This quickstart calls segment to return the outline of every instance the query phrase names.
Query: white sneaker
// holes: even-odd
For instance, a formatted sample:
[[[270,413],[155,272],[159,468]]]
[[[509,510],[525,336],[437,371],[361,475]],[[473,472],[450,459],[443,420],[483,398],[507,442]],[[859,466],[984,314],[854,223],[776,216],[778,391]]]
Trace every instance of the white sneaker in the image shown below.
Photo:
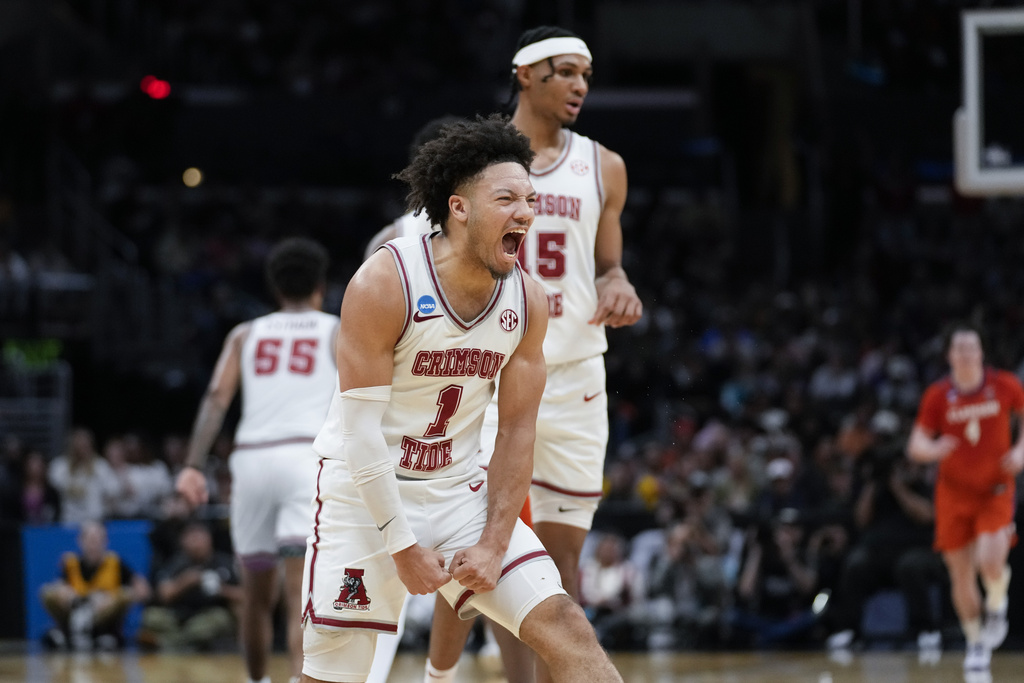
[[[918,650],[941,650],[942,642],[941,632],[937,630],[933,631],[923,631],[919,633],[917,640]]]
[[[983,626],[981,632],[981,639],[990,650],[996,649],[1005,641],[1008,631],[1007,607],[1005,603],[1003,608],[997,611],[993,612],[986,610]]]
[[[965,671],[964,676],[964,683],[993,683],[992,675],[990,670],[983,670],[981,671]]]
[[[834,633],[826,639],[826,648],[831,651],[838,650],[844,650],[849,649],[853,642],[855,633],[852,629],[848,629]]]
[[[981,641],[973,643],[969,643],[967,647],[964,663],[964,668],[965,672],[971,672],[988,671],[990,666],[991,658],[991,650]]]

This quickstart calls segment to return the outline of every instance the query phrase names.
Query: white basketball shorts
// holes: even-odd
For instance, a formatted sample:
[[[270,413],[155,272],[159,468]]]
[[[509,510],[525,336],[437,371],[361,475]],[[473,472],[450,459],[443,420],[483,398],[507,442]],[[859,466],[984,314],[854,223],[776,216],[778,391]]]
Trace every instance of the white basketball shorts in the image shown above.
[[[608,439],[608,402],[605,387],[605,369],[603,355],[547,367],[547,380],[538,416],[533,479],[530,495],[532,522],[554,522],[589,530],[602,493],[604,464]],[[496,397],[488,406],[482,433],[482,462],[488,462],[493,453],[498,411]]]
[[[381,633],[395,633],[406,592],[375,523],[361,501],[344,462],[322,458],[317,483],[313,529],[307,545],[303,583],[304,627],[304,673],[328,681],[362,681],[368,674],[373,651],[367,659],[362,651]],[[495,590],[477,595],[452,580],[439,591],[464,619],[482,613],[517,635],[523,619],[538,603],[554,595],[565,594],[554,563],[530,528],[518,521],[503,561],[502,575]],[[486,471],[479,470],[459,479],[417,480],[400,479],[398,483],[407,516],[420,545],[440,551],[448,567],[457,551],[477,543],[486,521],[487,501]],[[351,636],[351,630],[365,635]]]
[[[268,568],[273,567],[280,552],[304,547],[312,523],[310,505],[315,489],[318,459],[311,447],[313,441],[304,439],[298,442],[265,447],[249,447],[235,450],[228,461],[233,481],[230,508],[232,542],[236,553],[245,565],[251,568]]]

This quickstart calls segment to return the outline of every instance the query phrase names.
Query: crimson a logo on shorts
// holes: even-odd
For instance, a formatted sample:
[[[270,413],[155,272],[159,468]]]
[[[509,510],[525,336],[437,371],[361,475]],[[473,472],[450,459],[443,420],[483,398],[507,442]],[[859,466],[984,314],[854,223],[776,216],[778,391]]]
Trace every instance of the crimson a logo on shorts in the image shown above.
[[[571,162],[570,167],[571,171],[575,174],[579,176],[585,176],[589,171],[589,165],[584,161],[580,159],[576,159]]]
[[[518,315],[512,309],[505,309],[500,315],[500,324],[503,330],[510,332],[516,328],[518,324]]]
[[[365,569],[357,569],[345,568],[345,575],[338,597],[333,603],[334,609],[339,610],[349,609],[359,611],[368,611],[371,600],[367,594],[363,578]]]

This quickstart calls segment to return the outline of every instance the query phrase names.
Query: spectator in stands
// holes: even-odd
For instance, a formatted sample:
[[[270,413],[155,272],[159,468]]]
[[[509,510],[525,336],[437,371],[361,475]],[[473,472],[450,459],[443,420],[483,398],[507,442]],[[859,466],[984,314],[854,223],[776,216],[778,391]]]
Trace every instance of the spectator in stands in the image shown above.
[[[716,644],[726,595],[726,586],[722,560],[718,556],[704,554],[701,544],[695,539],[693,527],[687,522],[675,521],[664,532],[664,546],[651,557],[650,565],[646,570],[647,601],[644,612],[650,632],[647,643],[652,647],[704,647]]]
[[[118,480],[123,492],[112,505],[111,511],[113,516],[124,518],[152,518],[158,516],[162,499],[171,493],[173,486],[167,467],[162,461],[152,459],[151,451],[144,447],[137,435],[129,434],[122,437],[115,437],[108,440],[104,447],[104,456]]]
[[[868,450],[862,468],[862,481],[854,509],[855,524],[860,533],[859,540],[846,555],[829,620],[835,631],[826,641],[830,650],[848,649],[859,636],[864,605],[872,594],[885,587],[897,587],[902,592],[907,607],[909,635],[916,635],[921,650],[933,650],[941,646],[940,616],[933,607],[929,592],[932,586],[942,586],[946,580],[946,571],[941,558],[932,548],[934,525],[934,509],[927,467],[906,460],[901,446],[889,444]]]
[[[215,550],[211,532],[204,522],[194,521],[186,525],[180,535],[179,552],[166,564],[156,570],[156,603],[144,609],[141,628],[137,638],[140,645],[157,648],[208,650],[218,639],[231,638],[237,632],[236,617],[242,598],[239,576],[235,561],[231,556]]]
[[[817,575],[815,565],[808,559],[804,545],[805,527],[798,510],[786,507],[767,525],[760,525],[748,534],[746,555],[743,561],[736,592],[737,605],[730,614],[729,622],[732,627],[750,639],[750,643],[756,647],[771,647],[793,642],[804,635],[814,626],[816,619],[812,606],[817,586]]]
[[[62,503],[61,522],[76,525],[88,521],[104,520],[110,515],[112,503],[122,495],[122,487],[108,463],[96,453],[94,436],[91,430],[79,427],[73,430],[69,438],[67,453],[56,458],[51,462],[48,473],[50,482],[60,493]]]
[[[784,509],[802,510],[806,507],[805,500],[807,492],[803,491],[796,486],[796,476],[795,467],[792,460],[782,455],[773,458],[768,462],[765,472],[767,479],[767,484],[758,495],[752,510],[758,519],[765,520],[772,520]]]
[[[22,524],[55,524],[60,518],[60,495],[47,479],[47,464],[42,452],[36,449],[29,449],[19,469],[9,483],[10,488],[4,492],[4,515],[10,519]]]
[[[63,649],[70,646],[77,650],[89,650],[95,645],[103,649],[113,649],[123,643],[122,624],[125,613],[132,605],[148,600],[151,588],[145,578],[131,569],[117,554],[107,550],[108,539],[106,530],[102,523],[88,520],[81,525],[78,541],[80,552],[66,552],[61,559],[59,578],[41,588],[41,598],[45,608],[58,624],[48,633],[45,641],[47,645]]]
[[[601,644],[607,649],[630,649],[635,646],[632,610],[636,607],[642,594],[641,579],[638,570],[625,557],[626,539],[617,533],[610,532],[602,535],[598,542],[593,556],[581,562],[579,583],[580,603],[596,631]]]
[[[0,478],[6,478],[13,480],[17,478],[19,472],[23,466],[23,460],[25,453],[25,447],[20,437],[16,434],[12,433],[8,433],[3,438],[2,446],[0,444]]]

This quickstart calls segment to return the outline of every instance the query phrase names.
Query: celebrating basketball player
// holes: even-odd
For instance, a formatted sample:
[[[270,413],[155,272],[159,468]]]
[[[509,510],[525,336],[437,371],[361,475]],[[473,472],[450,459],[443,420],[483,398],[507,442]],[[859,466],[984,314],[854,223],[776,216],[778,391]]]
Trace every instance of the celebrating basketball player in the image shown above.
[[[621,681],[580,607],[560,587],[557,567],[532,531],[517,517],[530,485],[537,413],[545,378],[543,343],[547,320],[545,294],[517,265],[517,252],[533,220],[534,191],[528,175],[533,155],[528,140],[505,119],[498,116],[445,126],[439,138],[423,145],[413,161],[398,177],[410,185],[409,208],[424,211],[440,232],[394,240],[370,257],[351,280],[342,303],[338,361],[339,388],[313,449],[321,456],[314,526],[306,551],[303,681],[366,681],[378,632],[394,632],[405,595],[438,591],[462,617],[483,613],[528,644],[546,662],[558,681]],[[498,432],[487,474],[479,467],[480,428],[500,370]]]

